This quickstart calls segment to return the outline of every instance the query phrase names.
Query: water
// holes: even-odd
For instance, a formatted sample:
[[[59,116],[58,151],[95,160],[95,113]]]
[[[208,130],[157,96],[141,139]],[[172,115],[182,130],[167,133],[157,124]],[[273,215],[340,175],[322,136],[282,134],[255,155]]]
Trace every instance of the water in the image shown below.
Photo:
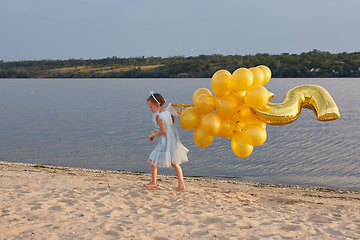
[[[162,93],[167,100],[174,103],[191,103],[192,95],[196,89],[203,87],[210,88],[210,79],[134,79],[68,80],[64,79],[52,80],[36,80],[32,79],[12,80],[0,80],[0,160],[7,161],[114,170],[149,172],[148,156],[155,146],[157,142],[148,142],[147,137],[154,128],[146,102],[150,90]],[[276,95],[272,102],[281,103],[284,93],[293,87],[306,84],[314,84],[322,86],[328,90],[340,109],[341,117],[337,121],[325,122],[317,121],[312,110],[304,109],[299,119],[289,125],[279,126],[267,125],[268,140],[262,145],[254,148],[253,153],[247,158],[239,158],[231,150],[230,140],[216,137],[212,145],[206,148],[201,148],[195,145],[192,139],[192,131],[185,131],[176,122],[182,143],[189,149],[189,162],[182,165],[185,175],[235,179],[260,182],[352,189],[360,189],[360,172],[359,139],[360,129],[358,125],[360,114],[360,79],[272,79],[265,87]],[[159,174],[175,174],[172,168],[160,168]]]

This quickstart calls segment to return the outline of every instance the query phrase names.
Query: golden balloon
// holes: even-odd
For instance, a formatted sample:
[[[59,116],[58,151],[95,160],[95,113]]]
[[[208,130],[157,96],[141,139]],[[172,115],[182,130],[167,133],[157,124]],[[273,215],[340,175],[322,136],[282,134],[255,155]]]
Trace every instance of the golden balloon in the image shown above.
[[[215,106],[215,101],[213,97],[208,95],[209,94],[201,94],[203,95],[199,95],[195,100],[194,105],[196,111],[200,114],[205,114],[209,113],[213,111]]]
[[[267,138],[267,134],[265,129],[258,125],[254,124],[249,124],[251,125],[246,125],[242,130],[243,136],[243,138],[247,144],[254,146],[259,146],[263,144],[266,140]]]
[[[253,86],[258,85],[263,85],[265,77],[264,72],[259,68],[254,67],[249,69],[252,73],[254,78],[253,85],[252,83]]]
[[[266,104],[262,106],[256,109],[259,109],[257,110],[264,111],[265,112],[270,110],[272,108],[268,105]]]
[[[240,68],[236,70],[235,70],[231,76],[231,85],[234,90],[239,91],[244,91],[251,87],[253,83],[254,79],[254,77],[252,73],[249,69],[245,68]]]
[[[245,96],[244,95],[244,100],[247,105],[252,108],[259,108],[263,106],[267,103],[269,98],[268,96],[268,92],[266,88],[262,86],[258,85],[254,86],[251,87],[251,88],[247,90]]]
[[[240,122],[236,122],[234,125],[234,132],[242,132],[242,128],[240,124]]]
[[[214,73],[212,77],[214,77],[219,74],[223,74],[222,73],[226,74],[231,77],[231,73],[227,70],[218,70],[218,71]]]
[[[296,120],[300,115],[303,108],[307,108],[313,110],[316,116],[317,120],[322,121],[329,121],[338,119],[340,116],[339,110],[335,102],[329,93],[323,87],[315,85],[303,85],[290,89],[284,96],[284,102],[276,104],[274,103],[267,103],[271,110],[265,111],[261,111],[257,109],[252,109],[252,110],[260,120],[266,123],[274,125],[283,125],[288,124]]]
[[[221,73],[211,78],[211,88],[215,95],[220,97],[228,95],[231,91],[231,79],[229,75],[225,73]]]
[[[246,116],[240,119],[238,124],[242,127],[240,128],[244,128],[245,126],[253,124],[258,125],[265,129],[266,129],[266,123],[263,122],[256,117],[257,116],[251,115],[247,115],[249,116]]]
[[[264,75],[264,81],[262,85],[264,85],[268,83],[271,78],[272,74],[270,69],[266,66],[264,65],[260,65],[256,67],[259,68],[263,71]]]
[[[232,140],[232,138],[236,132],[232,132],[227,138],[227,139]]]
[[[222,128],[222,121],[221,117],[217,114],[213,112],[212,112],[203,116],[200,122],[200,125],[206,135],[214,136],[220,133],[220,132]]]
[[[192,99],[193,105],[195,102],[195,100],[199,95],[206,94],[212,97],[213,97],[213,95],[211,91],[209,89],[205,88],[200,88],[196,90],[193,95]]]
[[[244,117],[250,115],[254,114],[252,112],[252,111],[248,105],[244,104],[239,108],[239,109],[241,117]]]
[[[194,131],[193,135],[194,143],[200,147],[205,147],[210,146],[214,139],[214,136],[210,136],[205,134],[203,130],[199,125]]]
[[[227,97],[220,97],[222,98],[218,98],[215,108],[216,112],[221,118],[225,119],[233,117],[236,113],[236,107],[237,105],[235,100],[233,99],[235,98]]]
[[[239,110],[237,110],[237,112],[231,119],[236,122],[240,120],[242,118],[241,114]]]
[[[223,122],[222,127],[221,131],[216,135],[222,138],[226,138],[233,133],[234,129],[235,122],[230,119],[226,119],[224,120],[223,118],[222,124]]]
[[[237,106],[240,106],[244,104],[244,98],[246,91],[238,91],[234,90],[230,92],[227,96],[228,97],[233,97],[236,102]]]
[[[236,132],[232,137],[231,142],[231,146],[234,153],[238,156],[244,158],[250,156],[253,151],[253,146],[252,146],[245,142],[243,138],[243,134],[240,132]]]
[[[179,119],[179,123],[182,128],[186,130],[191,130],[196,128],[199,123],[201,119],[201,115],[198,113],[197,112],[194,107],[190,107],[183,110],[183,111],[180,115]]]

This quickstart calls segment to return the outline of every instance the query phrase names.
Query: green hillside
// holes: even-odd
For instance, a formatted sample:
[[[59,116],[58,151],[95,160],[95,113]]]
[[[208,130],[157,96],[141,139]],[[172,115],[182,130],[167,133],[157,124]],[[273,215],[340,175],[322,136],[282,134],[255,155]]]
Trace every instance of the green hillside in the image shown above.
[[[225,56],[217,54],[193,56],[189,57],[177,56],[165,58],[155,57],[148,57],[120,58],[114,57],[95,60],[95,59],[44,60],[34,61],[20,61],[8,62],[0,61],[0,78],[177,78],[181,77],[190,78],[210,78],[218,69],[225,69],[231,72],[238,68],[243,67],[248,68],[260,65],[266,65],[272,70],[272,77],[277,78],[334,77],[360,77],[360,52],[334,54],[317,50],[314,50],[306,53],[296,54],[291,54],[285,53],[277,55],[264,54],[248,55],[243,56],[239,55],[231,55]]]

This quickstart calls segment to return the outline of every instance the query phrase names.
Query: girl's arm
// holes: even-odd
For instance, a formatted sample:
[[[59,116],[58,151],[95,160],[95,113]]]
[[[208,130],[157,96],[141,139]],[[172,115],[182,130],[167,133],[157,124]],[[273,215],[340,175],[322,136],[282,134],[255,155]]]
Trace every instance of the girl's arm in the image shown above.
[[[173,125],[175,122],[175,117],[172,115],[171,114]]]
[[[161,136],[165,134],[166,134],[167,130],[166,131],[166,127],[162,120],[162,119],[159,118],[159,116],[156,116],[156,120],[160,128],[160,130],[150,135],[148,139],[151,141],[153,141],[156,136]]]

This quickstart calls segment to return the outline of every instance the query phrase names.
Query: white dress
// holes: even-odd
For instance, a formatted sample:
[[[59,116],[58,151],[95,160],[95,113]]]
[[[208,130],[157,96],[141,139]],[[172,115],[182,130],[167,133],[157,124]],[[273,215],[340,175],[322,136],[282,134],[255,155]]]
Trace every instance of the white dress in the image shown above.
[[[158,167],[170,167],[171,163],[176,164],[180,164],[188,161],[187,153],[189,151],[180,141],[176,127],[173,123],[171,115],[177,115],[176,111],[172,107],[170,103],[164,112],[159,113],[158,111],[153,114],[153,119],[152,119],[155,124],[155,131],[159,131],[160,127],[156,121],[156,115],[164,122],[167,132],[163,136],[157,137],[159,141],[156,147],[152,152],[149,157],[151,164]]]

